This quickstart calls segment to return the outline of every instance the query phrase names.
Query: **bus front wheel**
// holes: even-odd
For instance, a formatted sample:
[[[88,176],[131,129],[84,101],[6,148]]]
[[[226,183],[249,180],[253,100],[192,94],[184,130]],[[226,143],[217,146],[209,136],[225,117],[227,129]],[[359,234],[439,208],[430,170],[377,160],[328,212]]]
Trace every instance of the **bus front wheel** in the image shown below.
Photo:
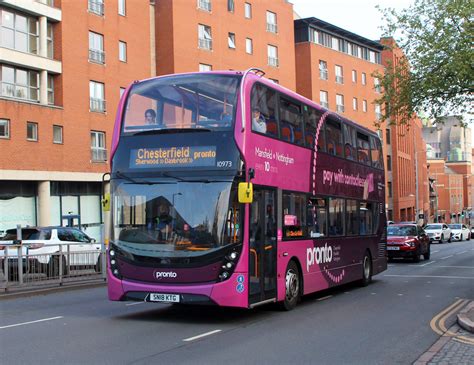
[[[365,286],[369,285],[372,280],[372,264],[371,257],[368,251],[366,251],[362,262],[362,278],[360,282],[361,286]]]
[[[296,307],[298,301],[300,296],[300,286],[301,284],[299,271],[298,267],[294,261],[290,261],[287,267],[285,275],[285,298],[282,304],[282,308],[287,311],[291,310]]]

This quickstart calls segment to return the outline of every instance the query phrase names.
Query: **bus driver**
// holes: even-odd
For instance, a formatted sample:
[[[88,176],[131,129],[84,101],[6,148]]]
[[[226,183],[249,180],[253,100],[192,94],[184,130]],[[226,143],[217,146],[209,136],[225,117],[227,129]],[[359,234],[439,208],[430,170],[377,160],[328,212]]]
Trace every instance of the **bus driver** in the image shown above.
[[[260,110],[257,106],[252,109],[252,130],[261,133],[266,133],[266,123],[264,117],[261,115]]]

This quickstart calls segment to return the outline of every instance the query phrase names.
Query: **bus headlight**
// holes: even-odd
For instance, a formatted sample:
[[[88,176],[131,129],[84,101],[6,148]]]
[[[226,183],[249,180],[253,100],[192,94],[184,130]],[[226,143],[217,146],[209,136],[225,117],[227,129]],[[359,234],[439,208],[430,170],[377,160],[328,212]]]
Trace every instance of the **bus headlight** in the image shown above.
[[[110,251],[109,252],[109,259],[110,269],[112,273],[116,278],[121,279],[122,279],[118,265],[116,257],[116,250],[111,247]]]
[[[238,251],[234,249],[224,257],[221,268],[221,272],[219,275],[219,281],[223,281],[229,278],[232,274],[236,266],[239,257],[239,253]]]

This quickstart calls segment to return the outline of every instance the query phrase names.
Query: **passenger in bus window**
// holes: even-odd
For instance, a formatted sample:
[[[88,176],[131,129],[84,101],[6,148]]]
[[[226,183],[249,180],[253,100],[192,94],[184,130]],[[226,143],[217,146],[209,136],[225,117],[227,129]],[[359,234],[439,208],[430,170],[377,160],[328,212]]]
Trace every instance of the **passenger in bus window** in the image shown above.
[[[156,124],[156,112],[152,109],[147,109],[145,112],[145,124],[149,125],[152,124]]]
[[[232,123],[232,117],[230,113],[228,112],[223,112],[221,115],[221,121],[223,125],[228,126]]]
[[[252,109],[252,130],[261,133],[266,133],[266,125],[265,118],[261,115],[260,110],[257,106]]]

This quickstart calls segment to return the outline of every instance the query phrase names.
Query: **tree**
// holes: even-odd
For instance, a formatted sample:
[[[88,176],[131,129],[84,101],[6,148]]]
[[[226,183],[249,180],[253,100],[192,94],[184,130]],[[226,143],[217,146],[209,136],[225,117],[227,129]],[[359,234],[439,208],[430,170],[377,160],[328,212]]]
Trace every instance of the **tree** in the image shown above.
[[[401,124],[406,123],[414,113],[421,113],[439,123],[442,116],[472,114],[474,83],[474,54],[472,44],[474,37],[472,4],[471,0],[417,0],[413,5],[399,12],[391,8],[380,9],[385,19],[384,36],[391,37],[396,41],[392,45],[400,48],[407,57],[394,64],[389,62],[384,74],[373,75],[380,78],[384,93],[375,103],[386,106],[383,111],[381,122],[388,121]]]

